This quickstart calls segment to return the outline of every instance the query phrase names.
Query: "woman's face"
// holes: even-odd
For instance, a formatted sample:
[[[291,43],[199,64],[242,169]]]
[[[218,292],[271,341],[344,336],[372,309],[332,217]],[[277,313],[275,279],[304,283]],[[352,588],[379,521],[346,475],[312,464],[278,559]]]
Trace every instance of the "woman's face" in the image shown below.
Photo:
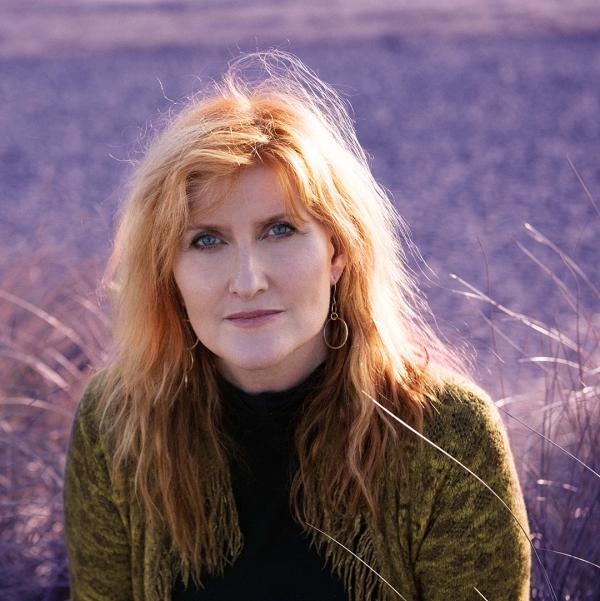
[[[285,389],[298,383],[325,359],[326,349],[321,332],[329,311],[330,288],[339,278],[345,265],[345,255],[335,251],[329,230],[302,209],[301,216],[308,221],[300,225],[285,211],[284,194],[275,171],[265,166],[254,166],[244,170],[226,200],[214,206],[200,198],[192,199],[197,209],[185,234],[174,265],[174,276],[184,302],[192,327],[201,343],[216,355],[218,368],[225,377],[248,392]],[[239,314],[258,312],[270,312],[256,316]]]

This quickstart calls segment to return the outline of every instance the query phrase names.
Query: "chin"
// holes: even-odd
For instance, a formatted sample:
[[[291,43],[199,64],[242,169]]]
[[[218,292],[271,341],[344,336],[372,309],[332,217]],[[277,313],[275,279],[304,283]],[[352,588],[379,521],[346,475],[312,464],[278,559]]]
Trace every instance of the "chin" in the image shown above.
[[[250,353],[239,353],[228,355],[223,355],[219,357],[219,363],[237,369],[241,369],[249,371],[264,370],[270,369],[276,367],[285,357],[280,353],[269,353],[259,352],[255,349]]]

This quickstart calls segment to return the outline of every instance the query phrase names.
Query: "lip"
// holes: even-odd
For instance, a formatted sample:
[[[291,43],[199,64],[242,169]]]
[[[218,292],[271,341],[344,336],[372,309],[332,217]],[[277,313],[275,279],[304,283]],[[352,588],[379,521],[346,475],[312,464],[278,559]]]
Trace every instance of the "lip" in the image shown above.
[[[265,315],[269,315],[276,314],[282,312],[279,310],[255,310],[257,311],[241,312],[233,314],[227,316],[226,319],[233,319],[231,320],[240,319],[250,319],[264,316]]]
[[[250,328],[257,327],[275,320],[283,311],[271,310],[269,311],[261,311],[243,312],[230,315],[225,318],[235,326],[245,328]]]

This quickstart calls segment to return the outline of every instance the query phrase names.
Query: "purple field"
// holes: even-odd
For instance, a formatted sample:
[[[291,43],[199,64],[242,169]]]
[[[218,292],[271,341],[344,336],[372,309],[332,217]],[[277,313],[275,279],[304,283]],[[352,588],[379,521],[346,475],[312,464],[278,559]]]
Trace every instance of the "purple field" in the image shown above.
[[[586,20],[564,19],[563,27],[531,18],[529,33],[507,8],[505,18],[446,28],[433,11],[407,11],[396,16],[396,34],[387,22],[379,34],[356,36],[357,24],[346,19],[340,31],[310,40],[314,29],[296,24],[295,37],[275,36],[266,16],[256,39],[205,44],[200,31],[195,45],[182,45],[180,38],[189,38],[189,26],[179,35],[155,35],[164,45],[151,46],[152,34],[123,42],[118,24],[135,9],[140,21],[144,4],[86,3],[71,6],[41,3],[29,14],[6,5],[3,12],[37,31],[34,16],[57,19],[76,30],[81,13],[105,27],[103,42],[46,40],[46,49],[21,49],[17,43],[4,42],[0,86],[3,108],[0,117],[2,169],[0,237],[3,254],[0,269],[26,256],[34,267],[40,252],[57,254],[56,263],[76,264],[91,256],[104,256],[109,248],[113,214],[123,194],[123,184],[146,139],[183,97],[223,71],[227,61],[243,51],[275,45],[295,53],[346,96],[354,110],[360,139],[372,158],[373,172],[392,193],[399,210],[408,222],[420,252],[439,278],[425,290],[442,327],[451,336],[455,328],[471,337],[479,347],[486,347],[486,333],[477,331],[464,300],[448,291],[450,271],[479,286],[486,286],[484,250],[487,256],[491,290],[498,301],[550,320],[557,309],[556,288],[517,247],[515,239],[524,240],[523,223],[530,223],[583,265],[596,282],[600,270],[596,242],[598,232],[595,212],[567,161],[571,160],[593,193],[600,189],[600,28],[582,27]],[[168,3],[160,6],[167,26],[187,5]],[[481,374],[487,385],[494,387],[495,379],[484,364]]]
[[[423,2],[333,2],[326,10],[315,3],[243,3],[127,2],[32,2],[30,6],[5,0],[0,6],[0,158],[0,288],[49,311],[77,319],[64,302],[47,306],[74,293],[93,300],[94,281],[109,250],[115,215],[134,162],[153,133],[184,98],[218,76],[239,52],[275,47],[295,53],[352,104],[360,142],[370,155],[375,176],[391,193],[429,270],[417,256],[411,258],[442,333],[457,345],[471,344],[477,379],[497,399],[511,395],[527,403],[519,412],[535,428],[545,428],[545,418],[531,408],[549,398],[533,388],[547,383],[548,372],[517,360],[541,353],[545,343],[535,342],[521,320],[453,291],[467,289],[449,275],[454,273],[498,302],[573,337],[584,320],[598,337],[600,308],[600,8],[594,3],[491,2],[484,9],[471,2]],[[15,395],[14,358],[7,351],[21,328],[30,330],[20,341],[35,354],[37,333],[6,297],[0,296],[0,317],[6,320],[0,345],[4,396]],[[520,472],[526,477],[535,436],[508,423]],[[600,565],[600,547],[573,529],[572,553]],[[570,257],[591,282],[587,286],[555,251],[531,237],[523,224],[528,223]],[[598,586],[595,595],[572,587],[570,599],[600,599],[600,567],[587,567],[580,579]],[[585,361],[596,361],[586,383],[598,387],[598,340],[591,337]],[[0,599],[62,598],[4,592],[0,567]],[[548,563],[567,590],[569,579],[554,563]],[[489,319],[511,336],[510,341],[491,332]],[[530,512],[537,511],[540,495],[534,491],[528,498]],[[0,543],[12,542],[10,528],[3,530],[0,520]],[[572,469],[560,459],[552,464],[562,475]],[[571,434],[557,431],[564,444],[576,443]],[[1,465],[10,465],[10,455],[4,454],[0,437]],[[0,478],[10,482],[10,469],[1,468]],[[565,360],[581,360],[581,354],[572,350]],[[575,172],[597,200],[589,199]],[[545,272],[523,248],[548,267]]]

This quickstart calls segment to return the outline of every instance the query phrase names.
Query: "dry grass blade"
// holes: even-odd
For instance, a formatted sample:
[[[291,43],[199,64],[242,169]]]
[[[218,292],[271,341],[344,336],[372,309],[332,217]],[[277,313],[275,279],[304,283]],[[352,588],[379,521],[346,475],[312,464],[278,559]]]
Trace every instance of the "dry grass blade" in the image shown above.
[[[495,326],[493,320],[488,317],[479,309],[478,313],[481,318],[488,324],[493,331],[495,337],[499,337],[507,343],[511,347],[515,350],[522,354],[523,352],[522,347],[503,331]],[[495,356],[500,362],[504,362],[501,356],[495,351]]]
[[[600,209],[590,191],[586,185],[583,179],[569,157],[566,158],[571,168],[574,173],[587,196],[599,217],[600,217]]]
[[[592,566],[596,568],[600,569],[600,565],[576,556],[566,553],[550,549],[545,548],[541,548],[538,550],[542,551],[556,554],[568,557],[575,560],[579,561]]]
[[[582,403],[593,400],[600,392],[600,391],[593,387],[586,387],[588,388],[581,391],[575,392],[568,390],[564,390],[562,393],[568,395],[568,401],[562,400],[547,404],[530,412],[529,415],[552,412],[557,409],[564,408],[565,402]],[[522,402],[519,398],[508,396],[494,402],[499,409],[508,405]],[[598,370],[591,370],[590,373],[593,374]]]
[[[583,366],[576,362],[561,358],[553,357],[538,356],[536,357],[527,357],[518,359],[518,363],[551,363],[564,365],[576,369],[581,369],[583,373],[590,375],[594,375],[598,372],[598,368],[587,368]]]
[[[384,578],[373,568],[366,562],[351,550],[333,537],[311,524],[307,523],[307,525],[316,530],[322,534],[326,536],[331,540],[343,548],[351,554],[362,563],[370,570],[374,573],[388,586],[402,599],[407,601],[405,597],[398,591]]]
[[[56,349],[51,347],[45,347],[43,350],[43,354],[51,360],[65,369],[72,377],[77,378],[80,373],[80,368],[72,361],[71,361],[62,353]]]
[[[0,514],[0,518],[6,520],[12,520],[21,518],[25,517],[30,518],[48,518],[51,514],[51,512],[18,512],[16,513]]]
[[[529,542],[539,564],[542,568],[547,585],[555,601],[559,601],[558,600],[542,561],[538,554],[536,549],[529,537],[528,532],[504,500],[481,478],[451,454],[418,431],[381,404],[364,390],[362,392],[374,403],[381,409],[391,417],[414,434],[450,459],[472,476],[494,495],[509,512]]]
[[[594,399],[598,396],[600,396],[600,386],[588,386],[578,391],[572,392],[572,397],[574,401],[586,401]],[[600,366],[596,369],[589,372],[593,374],[600,373]]]
[[[73,298],[76,302],[89,311],[89,313],[96,317],[101,324],[108,330],[111,326],[111,322],[103,311],[97,306],[88,299],[80,295],[75,295]]]
[[[51,382],[63,390],[67,390],[69,387],[68,383],[54,370],[49,366],[30,353],[26,353],[18,350],[0,350],[0,354],[7,356],[21,363],[28,365],[38,373],[45,379]]]
[[[46,467],[45,468],[44,473],[48,474],[57,486],[62,486],[63,474],[53,465],[48,463],[46,459],[33,451],[24,443],[19,440],[17,436],[13,435],[4,422],[0,420],[0,427],[7,437],[4,439],[0,439],[2,443],[11,448],[20,452],[25,456],[35,459],[38,464]]]
[[[487,598],[476,588],[478,587],[473,587],[475,591],[479,594],[481,598],[486,599],[486,601],[487,601]]]
[[[566,253],[529,223],[525,222],[524,227],[527,232],[533,240],[548,247],[556,253],[566,265],[572,269],[582,279],[595,295],[600,296],[600,288],[596,287],[585,273],[574,260],[569,257]]]
[[[0,401],[0,405],[9,406],[22,406],[38,408],[48,411],[55,412],[70,419],[73,417],[73,411],[61,407],[40,399],[29,397],[12,397]]]
[[[575,312],[578,310],[578,304],[566,285],[556,274],[556,273],[549,268],[528,249],[520,242],[517,240],[516,244],[519,249],[533,262],[537,265],[539,269],[547,275],[554,283],[561,292],[569,305]]]
[[[565,402],[561,400],[562,401],[557,401],[546,405],[540,408],[534,410],[529,413],[529,415],[534,415],[538,414],[551,413],[556,410],[565,408]],[[575,398],[571,399],[580,403],[590,399],[582,398],[584,399],[573,399]]]
[[[537,479],[536,484],[543,486],[553,486],[561,488],[570,492],[577,492],[578,488],[572,485],[562,482],[544,479]]]
[[[457,280],[464,286],[473,291],[470,294],[460,290],[455,290],[454,292],[471,298],[475,298],[486,302],[507,315],[540,333],[550,338],[559,342],[572,350],[578,351],[578,345],[572,340],[556,329],[546,325],[544,323],[512,310],[505,306],[495,301],[487,295],[455,274],[451,273],[450,277]]]
[[[38,317],[50,325],[63,335],[78,345],[83,347],[83,341],[74,330],[52,315],[40,308],[27,301],[16,296],[4,290],[0,289],[0,297],[16,305]]]
[[[513,415],[502,407],[498,408],[504,412],[510,417],[515,420],[531,432],[536,434],[547,442],[560,450],[593,474],[600,479],[600,474],[580,459],[546,436],[540,432],[533,428],[517,417]]]

